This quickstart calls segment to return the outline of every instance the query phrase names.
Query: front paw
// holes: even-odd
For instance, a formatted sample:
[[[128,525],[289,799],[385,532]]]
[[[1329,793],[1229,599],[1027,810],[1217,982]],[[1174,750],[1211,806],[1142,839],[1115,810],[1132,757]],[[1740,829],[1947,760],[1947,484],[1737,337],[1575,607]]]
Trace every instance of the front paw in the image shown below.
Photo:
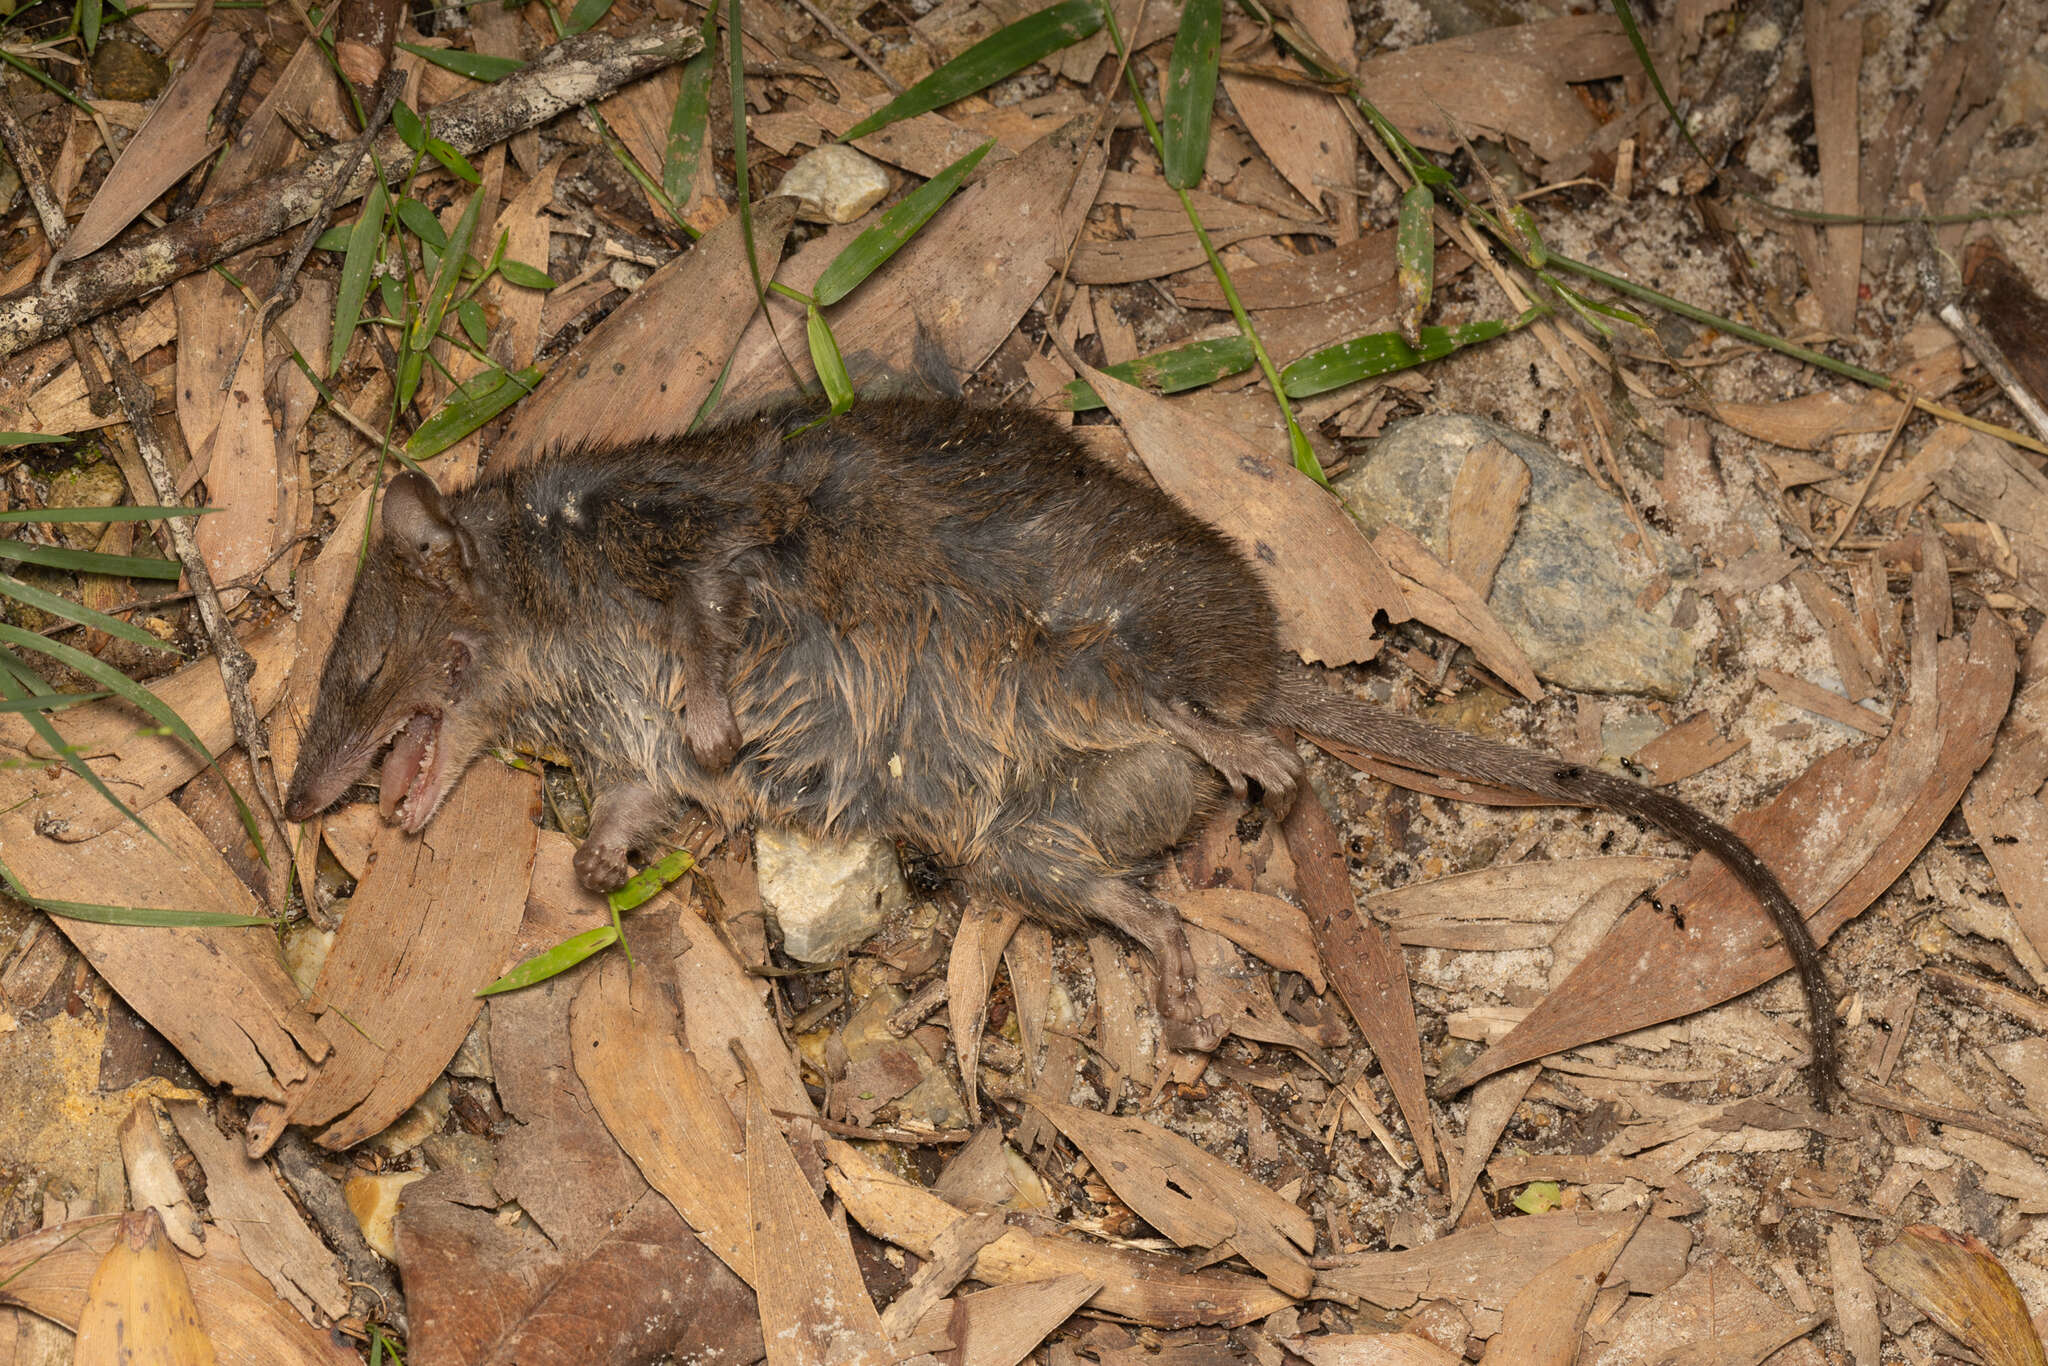
[[[729,708],[711,707],[686,707],[684,722],[685,736],[694,759],[702,767],[713,772],[723,771],[729,766],[743,743],[734,715]]]
[[[573,863],[580,881],[589,890],[601,893],[613,891],[626,883],[632,875],[629,859],[630,849],[614,841],[599,837],[592,837],[583,843],[574,856]]]

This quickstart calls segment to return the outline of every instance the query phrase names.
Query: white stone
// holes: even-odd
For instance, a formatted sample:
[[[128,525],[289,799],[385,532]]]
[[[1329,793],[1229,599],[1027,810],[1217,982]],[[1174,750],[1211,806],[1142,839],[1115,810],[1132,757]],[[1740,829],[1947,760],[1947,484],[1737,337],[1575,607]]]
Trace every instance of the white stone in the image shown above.
[[[820,840],[788,830],[761,830],[755,838],[757,872],[763,908],[780,928],[784,950],[792,959],[811,964],[835,961],[875,933],[890,915],[903,911],[910,899],[892,843],[880,839],[850,844]]]
[[[797,160],[783,179],[776,193],[797,198],[800,202],[799,216],[811,220],[841,224],[853,221],[882,200],[892,187],[889,175],[882,166],[856,149],[836,143],[817,147]]]

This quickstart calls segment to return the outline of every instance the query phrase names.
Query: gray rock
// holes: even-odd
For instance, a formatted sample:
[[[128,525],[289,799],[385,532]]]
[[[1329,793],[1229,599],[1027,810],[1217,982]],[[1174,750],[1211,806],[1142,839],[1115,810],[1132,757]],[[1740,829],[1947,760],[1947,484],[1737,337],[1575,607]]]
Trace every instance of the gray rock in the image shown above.
[[[1668,620],[1678,595],[1669,592],[1651,613],[1638,609],[1634,600],[1648,578],[1647,561],[1623,550],[1636,528],[1614,498],[1542,442],[1487,419],[1460,415],[1418,417],[1395,424],[1369,447],[1366,458],[1333,482],[1344,501],[1369,525],[1388,520],[1411,531],[1441,557],[1447,555],[1449,497],[1466,453],[1488,440],[1498,440],[1525,463],[1532,479],[1516,532],[1496,575],[1488,605],[1541,678],[1568,689],[1674,698],[1684,693],[1694,678],[1697,654],[1691,640]],[[1655,560],[1679,578],[1693,565],[1668,539],[1656,537]]]
[[[786,954],[802,963],[834,962],[875,933],[887,918],[908,906],[908,892],[892,845],[882,839],[851,844],[823,841],[791,831],[764,829],[755,834],[758,879],[763,907],[779,926]]]

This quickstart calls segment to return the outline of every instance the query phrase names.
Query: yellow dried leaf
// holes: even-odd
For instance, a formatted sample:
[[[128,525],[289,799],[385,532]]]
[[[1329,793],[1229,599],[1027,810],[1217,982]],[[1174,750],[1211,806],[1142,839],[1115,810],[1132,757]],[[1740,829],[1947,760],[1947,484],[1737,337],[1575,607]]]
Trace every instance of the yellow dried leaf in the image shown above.
[[[201,1325],[196,1304],[178,1253],[168,1242],[161,1220],[153,1209],[123,1216],[120,1232],[93,1275],[78,1326],[75,1361],[121,1362],[125,1366],[217,1366],[214,1346]]]
[[[1950,1335],[1974,1350],[1990,1366],[2048,1366],[2048,1358],[2016,1285],[1986,1245],[1971,1235],[1955,1235],[1929,1225],[1906,1227],[1894,1243],[1869,1257],[1870,1269],[1891,1288],[1909,1300]]]

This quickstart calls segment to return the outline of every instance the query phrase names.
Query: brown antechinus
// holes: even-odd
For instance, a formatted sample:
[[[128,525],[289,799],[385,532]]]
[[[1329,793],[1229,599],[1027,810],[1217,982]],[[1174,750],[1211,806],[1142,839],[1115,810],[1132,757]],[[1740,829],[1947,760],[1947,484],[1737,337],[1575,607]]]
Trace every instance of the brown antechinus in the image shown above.
[[[575,859],[582,881],[602,891],[626,881],[631,854],[661,840],[694,802],[730,827],[753,820],[836,837],[889,836],[930,854],[964,886],[1062,927],[1107,922],[1149,949],[1159,968],[1159,1003],[1173,1044],[1213,1047],[1224,1022],[1198,1016],[1191,956],[1178,914],[1145,881],[1222,798],[1255,782],[1276,806],[1292,798],[1304,765],[1274,729],[1293,728],[1417,767],[1636,816],[1721,859],[1769,909],[1801,975],[1810,1014],[1813,1096],[1824,1106],[1835,1078],[1832,1021],[1814,942],[1779,882],[1736,835],[1678,800],[1611,774],[1431,725],[1332,692],[1281,649],[1272,601],[1237,549],[1159,490],[1096,459],[1059,426],[1029,413],[935,399],[879,399],[794,436],[810,413],[784,408],[698,436],[551,454],[445,496],[423,475],[400,474],[385,493],[381,526],[328,659],[285,809],[300,821],[336,802],[380,754],[382,812],[418,833],[483,746],[501,741],[567,752],[594,795],[589,832]]]

